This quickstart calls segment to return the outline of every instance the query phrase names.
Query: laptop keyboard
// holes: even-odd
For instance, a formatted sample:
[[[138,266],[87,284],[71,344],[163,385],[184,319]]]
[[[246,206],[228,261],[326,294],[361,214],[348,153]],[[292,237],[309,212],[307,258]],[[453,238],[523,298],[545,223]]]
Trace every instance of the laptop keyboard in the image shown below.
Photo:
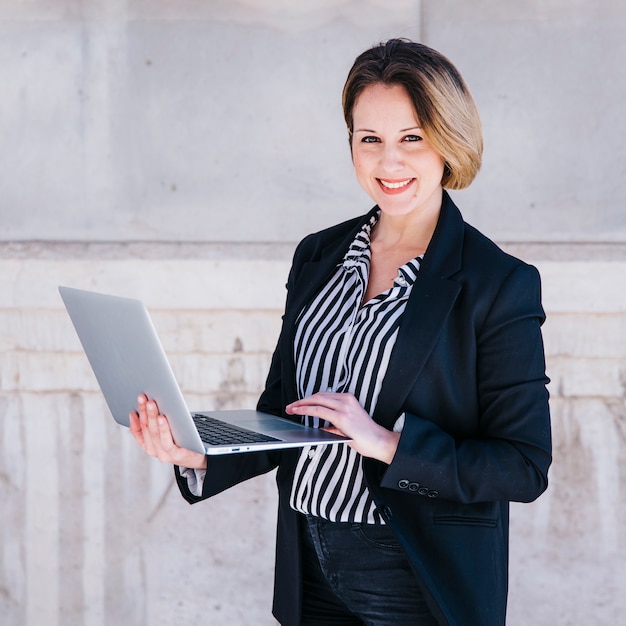
[[[252,431],[230,424],[202,414],[193,414],[192,416],[201,438],[206,443],[212,445],[224,445],[254,443],[272,442],[281,440],[273,437]]]

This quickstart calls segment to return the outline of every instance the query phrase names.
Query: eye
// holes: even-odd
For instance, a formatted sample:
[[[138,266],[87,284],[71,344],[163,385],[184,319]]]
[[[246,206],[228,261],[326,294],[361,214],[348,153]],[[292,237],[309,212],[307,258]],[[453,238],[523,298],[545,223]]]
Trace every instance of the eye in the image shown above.
[[[408,142],[417,142],[422,141],[422,137],[421,137],[417,135],[408,135],[404,137],[403,136],[403,141]]]
[[[380,141],[378,137],[372,136],[364,136],[361,140],[362,143],[375,143]]]

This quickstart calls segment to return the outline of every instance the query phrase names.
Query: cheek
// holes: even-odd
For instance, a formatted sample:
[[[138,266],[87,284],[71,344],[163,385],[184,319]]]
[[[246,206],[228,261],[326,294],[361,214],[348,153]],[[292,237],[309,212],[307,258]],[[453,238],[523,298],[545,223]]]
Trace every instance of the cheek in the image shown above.
[[[357,177],[366,176],[369,171],[371,170],[371,166],[367,158],[364,158],[362,154],[352,152],[352,160],[353,164]]]
[[[431,168],[435,171],[440,171],[443,176],[443,169],[444,171],[445,161],[441,156],[436,153],[431,155],[430,164]]]
[[[370,183],[370,177],[368,173],[369,171],[367,168],[363,167],[363,163],[355,160],[354,163],[354,167],[356,178],[361,187],[367,191],[367,189]]]

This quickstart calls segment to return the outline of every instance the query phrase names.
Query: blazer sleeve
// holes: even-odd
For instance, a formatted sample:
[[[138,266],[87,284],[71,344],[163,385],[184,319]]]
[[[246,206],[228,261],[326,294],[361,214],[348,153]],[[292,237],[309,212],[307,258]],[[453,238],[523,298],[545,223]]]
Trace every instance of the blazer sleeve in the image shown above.
[[[445,499],[465,503],[505,500],[527,502],[534,500],[547,488],[547,475],[551,460],[551,437],[543,344],[540,327],[545,317],[542,306],[539,274],[534,267],[521,263],[504,281],[476,335],[477,430],[471,437],[457,437],[438,426],[436,418],[406,412],[405,424],[394,459],[382,476],[381,486],[421,496]]]
[[[225,455],[207,456],[207,470],[204,481],[202,495],[197,496],[190,492],[186,477],[181,476],[179,467],[174,465],[175,478],[182,496],[190,505],[211,497],[241,482],[268,472],[277,467],[279,460],[279,452],[254,452],[252,453],[240,453]]]
[[[204,500],[244,481],[275,469],[279,465],[281,456],[279,451],[240,453],[228,455],[207,456],[207,467],[201,496],[196,496],[190,491],[187,480],[180,472],[178,467],[174,467],[176,481],[183,498],[192,504]],[[270,366],[264,389],[257,403],[257,410],[279,416],[284,416],[284,405],[283,370],[281,360],[281,339],[283,332],[281,331],[278,342],[271,359]],[[287,304],[289,300],[290,287],[293,283],[294,269],[298,255],[296,250],[294,262],[290,271],[287,283]]]

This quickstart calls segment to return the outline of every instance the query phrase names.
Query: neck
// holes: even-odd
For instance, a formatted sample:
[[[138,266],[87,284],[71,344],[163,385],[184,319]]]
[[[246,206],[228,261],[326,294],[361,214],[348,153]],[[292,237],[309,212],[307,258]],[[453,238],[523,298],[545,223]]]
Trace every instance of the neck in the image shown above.
[[[414,256],[424,253],[431,239],[437,224],[442,204],[424,212],[414,212],[404,215],[390,215],[382,211],[379,219],[372,233],[371,243],[380,251],[405,249],[415,254]]]

